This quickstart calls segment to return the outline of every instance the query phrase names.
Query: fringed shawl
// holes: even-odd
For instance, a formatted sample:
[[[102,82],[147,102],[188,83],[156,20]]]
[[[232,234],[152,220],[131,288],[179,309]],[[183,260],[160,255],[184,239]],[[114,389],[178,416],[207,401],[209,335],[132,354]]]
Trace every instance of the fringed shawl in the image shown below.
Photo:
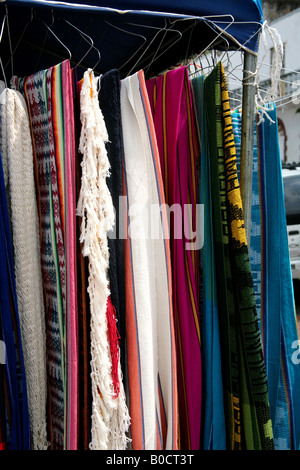
[[[96,80],[92,71],[85,71],[80,94],[80,107],[81,129],[79,149],[82,155],[82,169],[81,186],[77,209],[77,214],[82,218],[80,240],[82,244],[83,255],[88,257],[89,265],[88,291],[90,301],[91,323],[90,327],[91,347],[92,407],[91,439],[90,448],[95,450],[116,449],[125,449],[128,442],[127,434],[129,423],[129,419],[122,382],[120,364],[118,365],[121,389],[116,397],[113,385],[112,372],[112,359],[110,353],[110,345],[108,336],[107,313],[108,299],[110,293],[108,279],[109,256],[107,234],[114,226],[114,215],[112,201],[107,185],[106,180],[109,176],[109,163],[105,146],[108,139],[107,131],[98,101]]]

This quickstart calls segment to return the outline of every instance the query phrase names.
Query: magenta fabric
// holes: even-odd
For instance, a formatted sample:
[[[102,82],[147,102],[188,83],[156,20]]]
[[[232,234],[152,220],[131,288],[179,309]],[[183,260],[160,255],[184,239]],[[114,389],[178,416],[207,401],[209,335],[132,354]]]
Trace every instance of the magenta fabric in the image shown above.
[[[147,88],[151,105],[158,144],[166,202],[171,210],[175,209],[176,217],[170,216],[170,238],[172,270],[174,319],[177,351],[180,448],[196,450],[200,448],[201,411],[202,393],[202,376],[199,307],[199,247],[195,246],[193,250],[187,249],[187,243],[191,242],[192,235],[196,230],[198,189],[197,178],[197,171],[198,143],[195,129],[194,110],[188,75],[185,66],[161,76],[147,81]],[[192,210],[189,217],[186,212],[188,206]],[[189,226],[191,233],[186,233]],[[180,238],[180,227],[183,231]]]
[[[76,189],[75,148],[75,139],[74,102],[72,76],[69,60],[61,63],[62,77],[64,125],[65,161],[65,188],[66,208],[65,217],[66,237],[65,241],[67,272],[67,306],[66,326],[67,346],[66,356],[67,358],[67,373],[68,393],[66,405],[67,407],[66,418],[67,420],[65,437],[66,441],[65,448],[68,450],[77,450],[78,446],[78,339],[78,315],[77,296],[76,227]]]

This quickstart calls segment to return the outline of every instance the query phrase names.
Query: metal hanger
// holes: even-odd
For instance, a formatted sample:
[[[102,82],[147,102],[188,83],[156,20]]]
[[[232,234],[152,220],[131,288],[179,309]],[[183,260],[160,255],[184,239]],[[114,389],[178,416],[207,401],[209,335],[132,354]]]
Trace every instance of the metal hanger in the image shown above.
[[[168,31],[173,32],[179,35],[179,39],[178,39],[174,42],[176,42],[181,39],[182,35],[181,32],[175,29],[170,29],[170,25],[169,27],[167,23],[167,18],[165,18],[165,24],[163,28],[160,28],[156,26],[141,24],[129,22],[127,24],[134,26],[136,26],[149,29],[157,30],[157,32],[151,40],[141,55],[135,63],[131,68],[127,75],[127,76],[131,74],[132,72],[140,62],[141,60],[149,49],[152,43],[153,43],[160,33],[164,33],[163,37],[161,41],[155,54],[155,56],[160,47],[166,34]],[[176,43],[172,43],[172,45],[174,44]]]
[[[53,25],[55,20],[54,17],[54,13],[52,9],[52,21],[50,25],[50,26],[41,18],[37,17],[36,20],[41,21],[47,29],[57,40],[67,51],[69,55],[69,60],[73,59],[72,58],[72,54],[68,47],[64,44],[61,40],[54,32],[51,28]],[[45,44],[45,41],[44,42]]]
[[[15,75],[14,74],[13,59],[13,55],[11,39],[9,23],[8,7],[5,4],[5,13],[4,18],[2,24],[0,36],[0,43],[1,43],[4,30],[5,22],[7,25],[8,38],[10,51],[11,73],[11,76]],[[2,71],[6,87],[7,87],[7,84],[5,72],[5,68],[3,65],[2,59],[0,58],[1,63],[0,64]]]
[[[13,57],[19,45],[22,40],[26,30],[29,25],[34,19],[34,10],[32,6],[31,9],[31,15],[30,20],[26,23],[21,35],[20,35],[17,43],[11,55],[11,59]],[[7,67],[9,60],[5,66],[5,68]]]
[[[144,45],[147,41],[146,37],[143,36],[143,35],[126,30],[125,29],[110,23],[106,20],[105,19],[105,23],[114,28],[125,33],[130,35],[139,37],[143,39],[143,44],[137,49],[135,51],[127,60],[127,61],[117,68],[120,70],[132,60],[132,59],[139,51]],[[132,23],[128,23],[126,24],[130,24]]]
[[[80,36],[91,45],[84,55],[79,61],[74,68],[77,68],[82,62],[92,49],[96,50],[98,54],[98,60],[92,69],[93,70],[94,70],[96,66],[97,66],[101,59],[101,54],[99,50],[94,44],[94,42],[92,38],[86,33],[81,30],[76,26],[73,24],[68,20],[64,18],[60,18],[57,20],[62,20],[64,21],[70,26],[79,32]]]
[[[7,14],[5,14],[3,19],[1,28],[0,37],[0,45],[1,43],[3,34],[5,23],[7,19]],[[5,72],[3,65],[2,59],[0,55],[0,64],[2,71],[4,81],[5,85],[5,88],[7,88],[7,82]]]
[[[216,27],[219,31],[221,29],[215,38],[197,55],[193,59],[193,60],[197,60],[197,58],[201,56],[212,47],[215,42],[221,37],[223,40],[227,42],[228,48],[229,50],[229,43],[226,38],[222,35],[227,32],[226,31],[234,22],[234,17],[231,15],[226,15],[226,16],[231,18],[231,22],[227,24],[226,28],[222,29],[218,26],[217,26],[216,22],[210,20],[209,17],[203,17],[202,19],[208,27],[210,27],[215,33],[216,31]]]

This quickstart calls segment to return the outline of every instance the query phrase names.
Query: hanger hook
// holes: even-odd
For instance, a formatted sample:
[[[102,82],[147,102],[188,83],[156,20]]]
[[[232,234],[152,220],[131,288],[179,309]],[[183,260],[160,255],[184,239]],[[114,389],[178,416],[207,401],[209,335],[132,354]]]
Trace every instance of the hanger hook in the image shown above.
[[[131,55],[127,61],[120,66],[119,65],[119,70],[121,70],[127,63],[131,61],[132,58],[136,55],[146,42],[148,40],[143,35],[126,30],[120,27],[113,24],[112,24],[106,20],[105,21],[108,25],[125,33],[133,36],[137,36],[142,38],[143,40],[143,44]],[[130,24],[132,23],[127,23]]]
[[[69,60],[71,60],[72,56],[71,51],[69,49],[59,38],[53,31],[50,26],[48,26],[44,20],[40,18],[37,18],[37,20],[41,21],[46,27],[50,32],[57,40],[68,52],[69,56]],[[54,23],[54,19],[53,10],[52,12],[52,17]],[[52,22],[51,27],[53,24]]]
[[[4,28],[7,17],[7,14],[5,13],[2,23],[0,35],[0,44],[1,44]],[[7,82],[5,73],[2,61],[2,59],[0,56],[0,64],[2,71],[3,77],[5,84],[5,88],[7,88]]]

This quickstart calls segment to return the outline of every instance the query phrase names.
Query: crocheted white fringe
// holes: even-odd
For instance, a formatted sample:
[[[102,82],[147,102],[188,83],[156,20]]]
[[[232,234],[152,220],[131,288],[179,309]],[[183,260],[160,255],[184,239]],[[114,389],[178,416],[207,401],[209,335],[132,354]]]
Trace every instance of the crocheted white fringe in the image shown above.
[[[94,450],[125,449],[129,440],[126,435],[129,428],[130,422],[123,385],[120,365],[119,370],[121,390],[118,397],[114,399],[114,393],[111,372],[111,361],[107,331],[106,314],[107,300],[110,293],[107,273],[109,265],[109,255],[107,233],[114,227],[114,212],[111,196],[106,183],[106,179],[109,175],[109,164],[105,144],[109,140],[103,116],[99,106],[96,81],[93,71],[87,70],[84,75],[80,98],[80,117],[82,126],[80,135],[79,150],[82,154],[82,173],[81,186],[77,209],[77,215],[82,217],[80,240],[83,247],[83,255],[88,257],[89,263],[89,269],[88,290],[90,298],[91,324],[91,363],[92,397],[91,437],[90,448]]]

